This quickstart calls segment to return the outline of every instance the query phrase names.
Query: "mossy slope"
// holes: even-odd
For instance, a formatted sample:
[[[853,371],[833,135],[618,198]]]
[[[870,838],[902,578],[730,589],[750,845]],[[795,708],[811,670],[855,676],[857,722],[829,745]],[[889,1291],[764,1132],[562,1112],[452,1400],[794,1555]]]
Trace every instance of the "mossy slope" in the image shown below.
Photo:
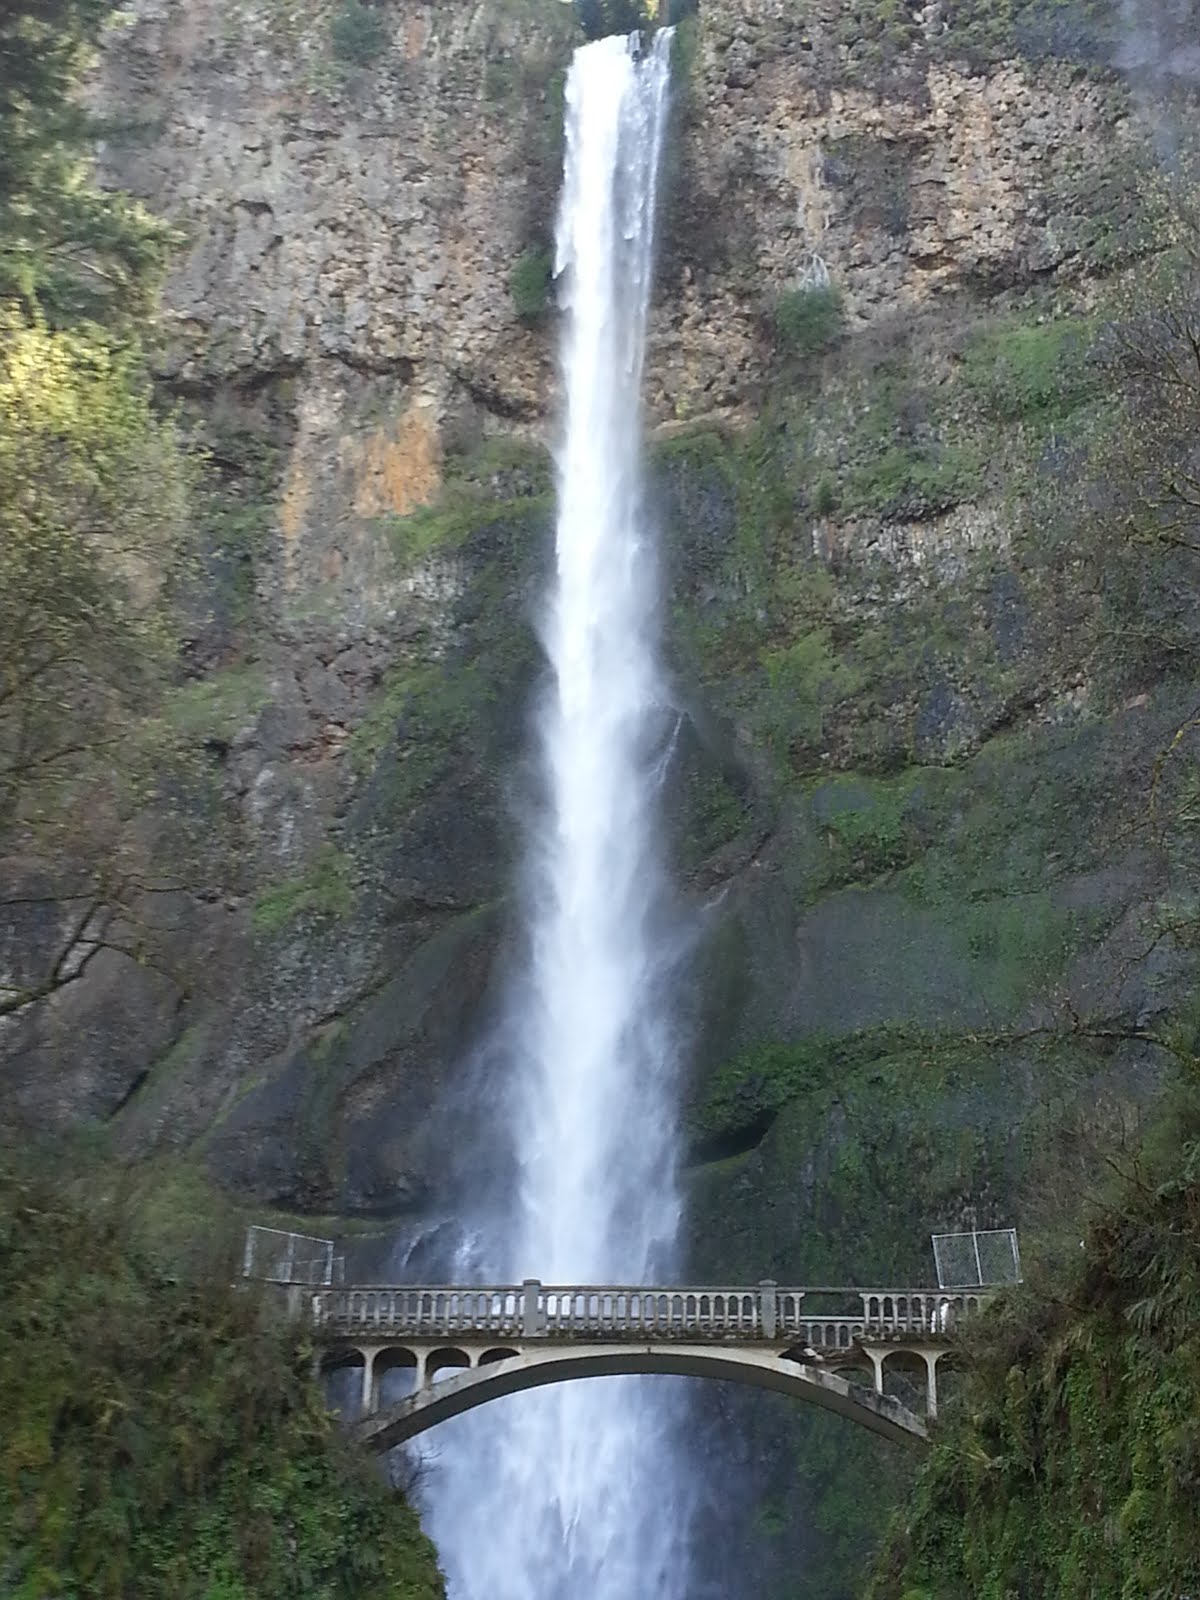
[[[443,1592],[433,1552],[404,1501],[341,1450],[309,1372],[309,1355],[291,1329],[267,1319],[256,1296],[232,1288],[214,1260],[204,1278],[180,1279],[147,1254],[127,1213],[106,1199],[80,1209],[46,1184],[0,1172],[0,1415],[0,1593],[25,1600],[235,1600],[437,1600]]]
[[[1194,1129],[1174,1172],[1159,1183],[1137,1172],[1122,1202],[1100,1213],[1076,1262],[1025,1293],[1006,1296],[975,1332],[970,1373],[917,1486],[909,1511],[895,1526],[868,1591],[868,1600],[1005,1600],[1017,1594],[1028,1600],[1136,1600],[1193,1593],[1200,1582],[1200,1149]]]

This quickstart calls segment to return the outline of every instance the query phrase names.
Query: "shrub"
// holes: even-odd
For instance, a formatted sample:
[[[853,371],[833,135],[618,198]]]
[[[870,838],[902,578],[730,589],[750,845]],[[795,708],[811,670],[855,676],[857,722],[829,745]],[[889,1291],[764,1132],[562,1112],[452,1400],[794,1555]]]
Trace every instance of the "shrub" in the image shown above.
[[[848,498],[859,508],[894,514],[919,516],[938,514],[969,498],[978,491],[981,472],[979,457],[967,448],[947,445],[922,447],[908,443],[894,446],[870,458],[850,476]]]
[[[581,25],[587,38],[593,40],[615,34],[626,34],[651,27],[651,19],[646,6],[639,0],[576,0],[576,7]]]
[[[837,506],[837,493],[832,479],[828,476],[823,476],[817,483],[814,489],[812,502],[814,513],[819,516],[823,517],[831,515]]]
[[[518,259],[511,270],[509,284],[513,304],[519,319],[527,323],[535,322],[545,313],[549,302],[553,263],[549,252],[540,248],[532,248],[525,251]]]
[[[791,290],[782,295],[774,309],[774,325],[777,342],[782,349],[793,355],[811,355],[819,353],[833,344],[841,332],[843,324],[843,305],[840,291],[832,285],[815,287],[802,287]]]
[[[1094,330],[1087,319],[1070,317],[1043,324],[1013,323],[986,331],[971,341],[964,359],[963,378],[989,412],[1006,421],[1057,421],[1096,396],[1100,375],[1089,359]]]
[[[91,1600],[293,1600],[301,1594],[339,1600],[443,1600],[434,1554],[409,1507],[341,1446],[309,1371],[312,1355],[301,1330],[268,1315],[268,1303],[243,1287],[230,1286],[223,1213],[171,1220],[174,1236],[197,1240],[194,1273],[145,1249],[130,1175],[91,1168],[85,1209],[62,1197],[64,1179],[77,1175],[76,1161],[43,1175],[9,1173],[0,1151],[0,1416],[0,1582],[6,1595],[87,1597]],[[177,1190],[176,1201],[205,1200],[203,1185]]]
[[[331,24],[331,42],[334,55],[339,61],[361,67],[367,67],[373,64],[386,47],[388,35],[386,25],[381,15],[361,0],[343,0],[339,10],[334,14]]]

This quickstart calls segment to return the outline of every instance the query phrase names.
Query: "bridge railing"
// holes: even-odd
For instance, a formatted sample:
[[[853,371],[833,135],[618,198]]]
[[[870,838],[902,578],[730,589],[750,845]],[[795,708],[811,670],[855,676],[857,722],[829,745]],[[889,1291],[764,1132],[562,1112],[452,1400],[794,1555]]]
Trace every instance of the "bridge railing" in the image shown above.
[[[978,1309],[988,1297],[986,1292],[895,1289],[791,1288],[768,1282],[752,1287],[547,1286],[531,1279],[522,1284],[492,1287],[419,1286],[353,1286],[320,1291],[311,1298],[316,1329],[323,1337],[400,1337],[423,1340],[477,1336],[500,1339],[737,1341],[792,1342],[825,1351],[851,1348],[857,1340],[949,1335],[959,1317]]]

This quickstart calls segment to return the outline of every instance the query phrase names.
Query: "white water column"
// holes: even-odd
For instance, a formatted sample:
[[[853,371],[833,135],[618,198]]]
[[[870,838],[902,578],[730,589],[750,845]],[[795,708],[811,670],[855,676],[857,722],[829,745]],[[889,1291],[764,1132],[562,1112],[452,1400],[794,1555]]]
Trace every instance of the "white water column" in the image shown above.
[[[676,1038],[668,995],[671,931],[655,815],[670,719],[659,670],[657,560],[643,511],[640,472],[640,392],[653,251],[656,189],[668,98],[670,34],[662,31],[643,55],[636,39],[608,38],[578,50],[567,83],[566,165],[557,236],[557,267],[564,318],[562,369],[565,417],[558,462],[557,565],[542,632],[552,677],[538,723],[544,802],[531,820],[527,851],[528,961],[512,1004],[518,1023],[509,1120],[519,1179],[511,1213],[486,1223],[475,1265],[492,1264],[512,1282],[530,1276],[557,1283],[652,1282],[672,1273],[680,1209],[676,1173]],[[688,1594],[686,1492],[675,1449],[679,1388],[665,1380],[595,1379],[503,1401],[436,1437],[431,1525],[455,1600],[672,1600]]]

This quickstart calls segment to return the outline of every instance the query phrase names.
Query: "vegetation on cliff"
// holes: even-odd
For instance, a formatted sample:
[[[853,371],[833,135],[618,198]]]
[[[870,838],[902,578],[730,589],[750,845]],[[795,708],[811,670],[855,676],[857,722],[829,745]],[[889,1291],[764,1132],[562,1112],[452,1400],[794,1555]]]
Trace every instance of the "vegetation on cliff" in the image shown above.
[[[693,1271],[718,1281],[763,1273],[787,1281],[930,1279],[929,1231],[1016,1223],[1031,1248],[1073,1218],[1109,1157],[1135,1139],[1177,1053],[1189,1054],[1195,1005],[1196,663],[1200,280],[1192,195],[1183,179],[1143,191],[1143,268],[1095,284],[1086,300],[1062,288],[939,306],[937,317],[843,336],[835,355],[792,360],[784,347],[758,423],[737,433],[709,424],[661,443],[655,461],[674,543],[674,646],[685,675],[756,760],[749,797],[723,814],[728,860],[754,862],[754,899],[735,878],[699,959],[702,1062],[691,1108]],[[908,1470],[875,1442],[810,1414],[786,1416],[737,1396],[724,1446],[776,1464],[740,1522],[781,1596],[848,1597]],[[904,1569],[915,1595],[1006,1597],[999,1556],[938,1589],[915,1567]],[[1095,1589],[1060,1592],[1119,1596],[1109,1567],[1098,1565]],[[764,786],[774,802],[774,826],[762,824]]]
[[[160,1251],[128,1196],[99,1193],[113,1181],[92,1170],[86,1207],[48,1182],[9,1169],[0,1172],[0,1416],[0,1592],[24,1600],[71,1596],[81,1600],[436,1600],[442,1592],[434,1555],[402,1498],[341,1447],[310,1372],[311,1355],[302,1338],[254,1293],[231,1286],[228,1252],[204,1248],[182,1269],[175,1252]]]
[[[126,824],[160,759],[147,721],[160,701],[179,650],[175,603],[186,569],[189,463],[175,424],[156,404],[146,367],[157,285],[171,233],[128,198],[101,190],[90,180],[88,143],[99,131],[79,108],[75,92],[112,5],[99,0],[57,0],[48,5],[21,2],[0,19],[0,118],[6,134],[0,165],[0,858],[7,858],[5,903],[17,918],[41,914],[47,937],[34,940],[26,927],[0,984],[0,1016],[24,1011],[79,977],[103,949],[146,954],[144,905],[153,874],[129,842]]]
[[[1143,1600],[1194,1593],[1200,1580],[1200,1117],[1193,1097],[1166,1171],[1151,1153],[1131,1165],[1121,1199],[1101,1205],[1074,1262],[1065,1257],[1024,1291],[1007,1294],[973,1332],[968,1370],[908,1507],[891,1533],[868,1592],[869,1600],[1005,1600],[1018,1595],[1025,1600]]]

